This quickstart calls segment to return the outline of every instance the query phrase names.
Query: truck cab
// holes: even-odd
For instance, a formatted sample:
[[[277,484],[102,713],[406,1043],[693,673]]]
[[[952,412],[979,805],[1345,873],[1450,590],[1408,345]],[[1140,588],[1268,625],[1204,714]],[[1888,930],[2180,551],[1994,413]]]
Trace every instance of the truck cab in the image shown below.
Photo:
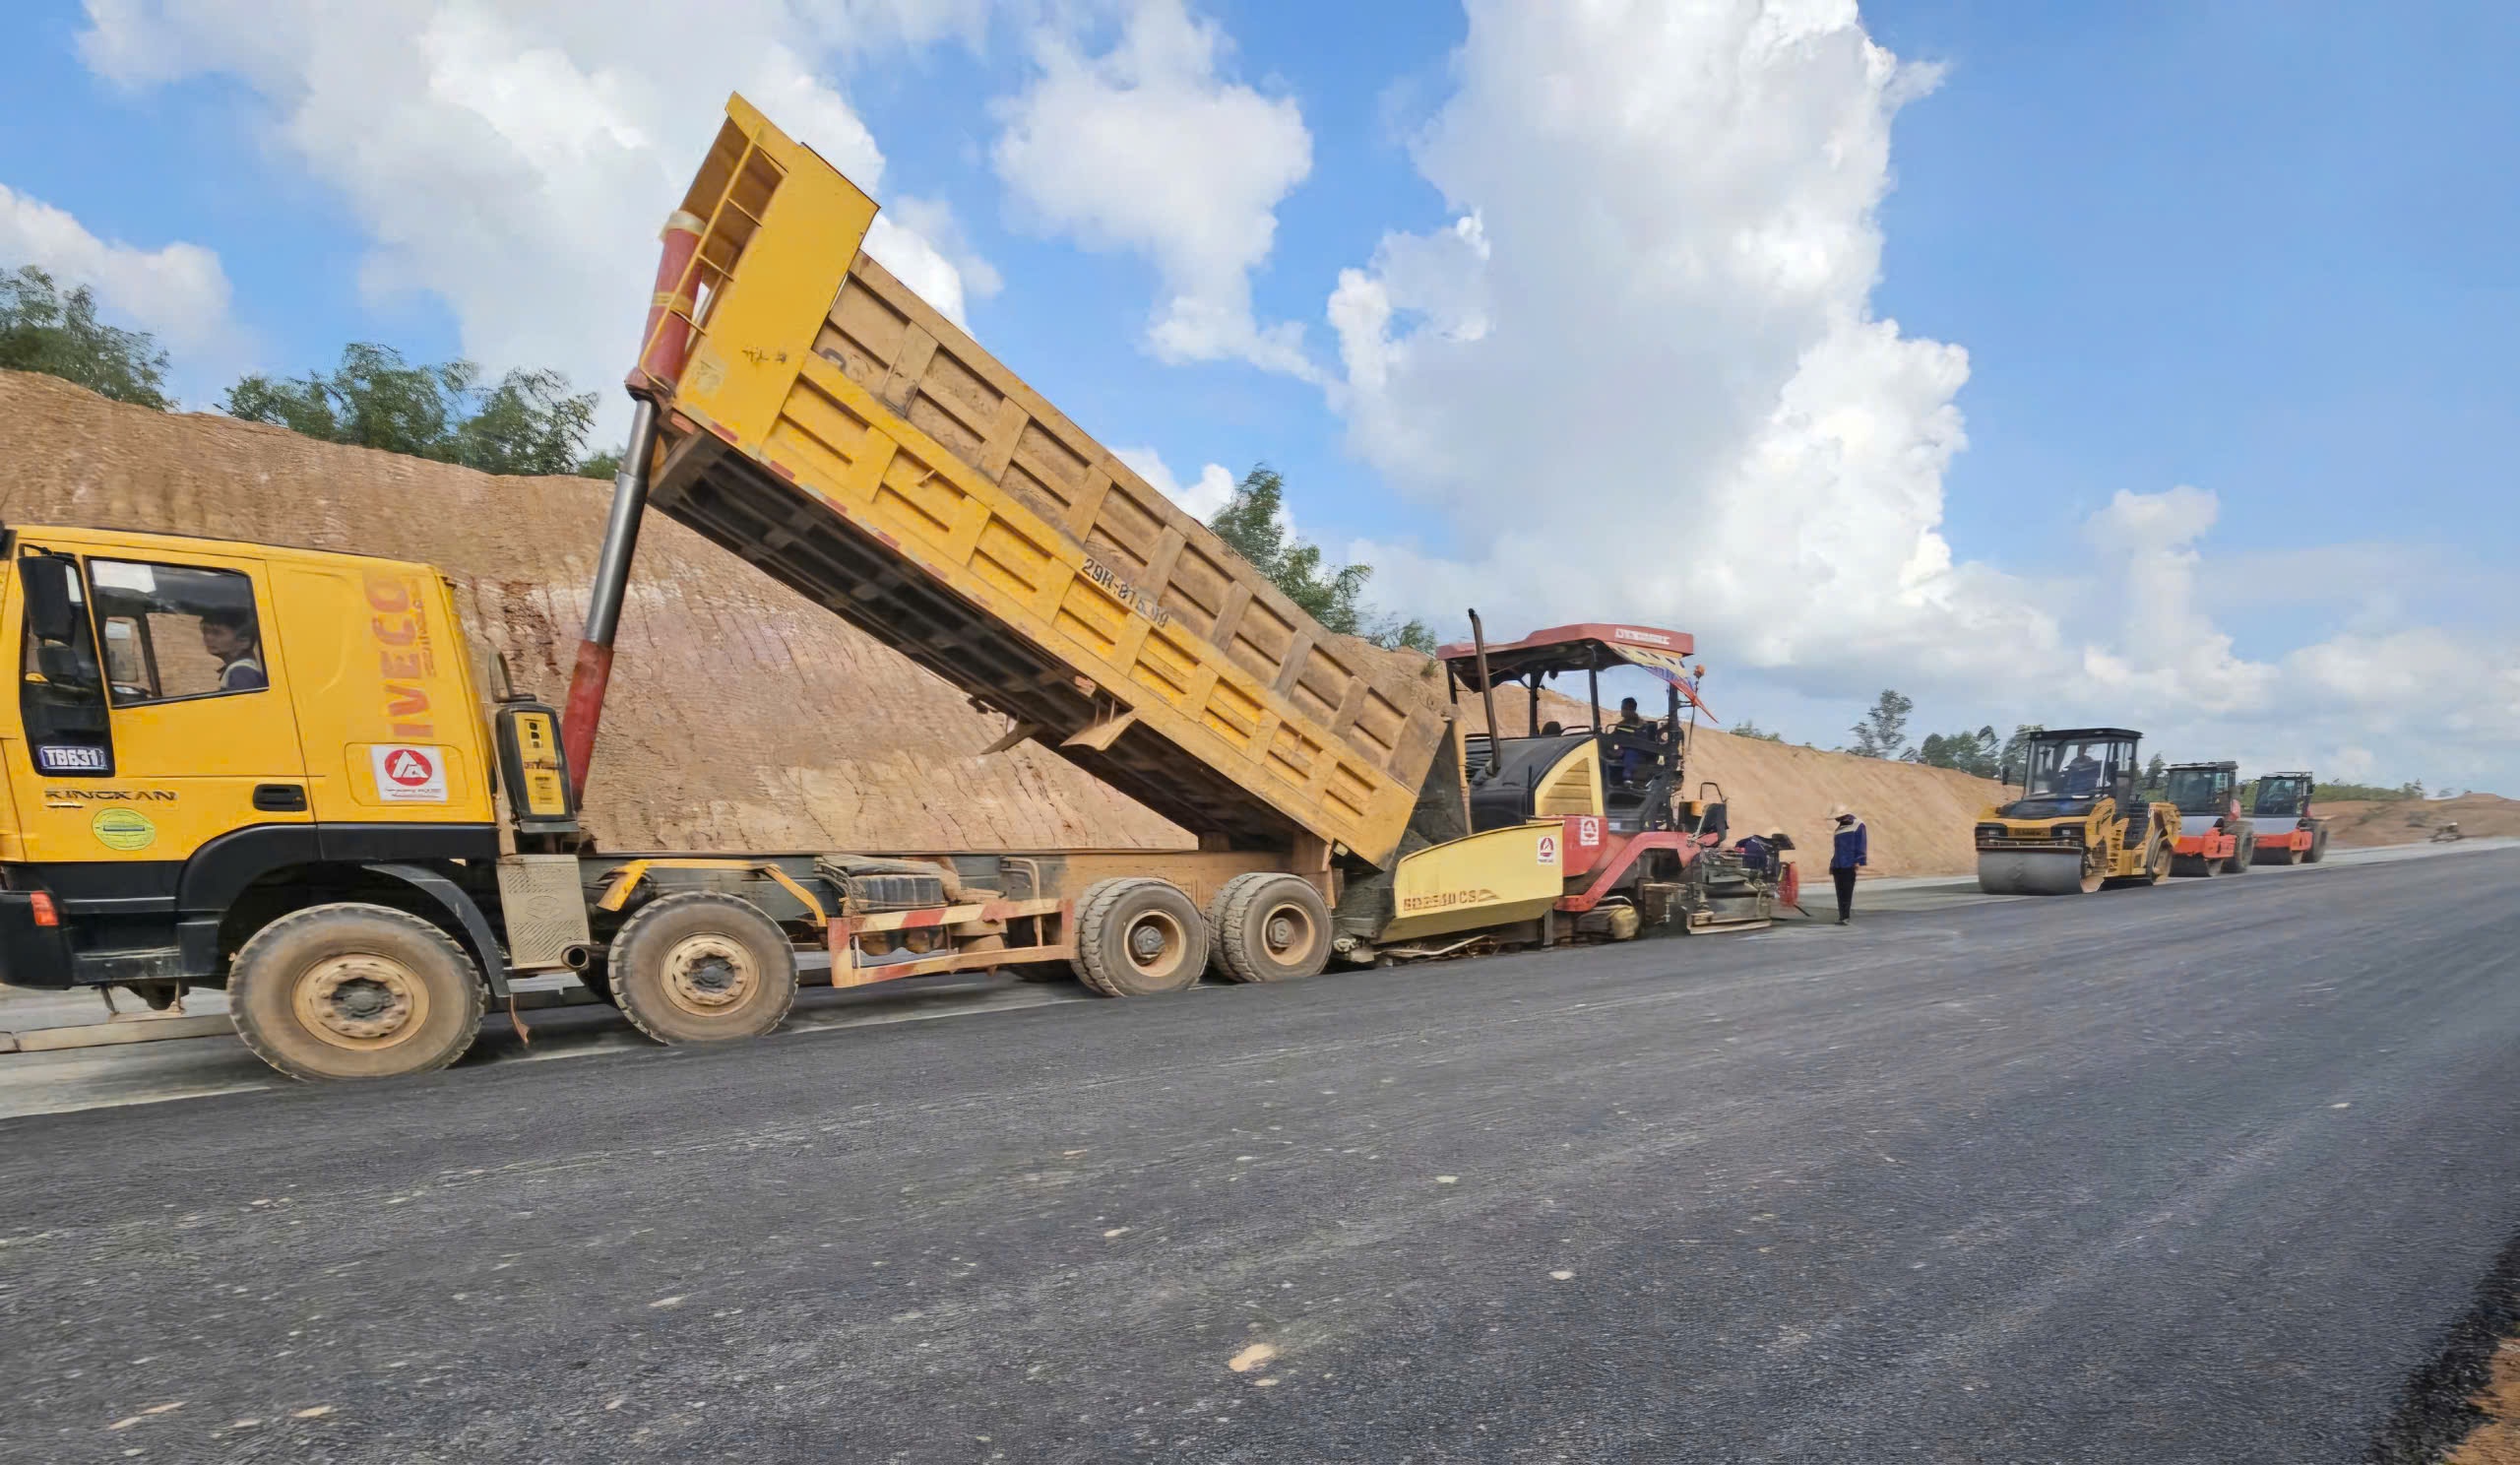
[[[23,526],[6,533],[0,638],[14,656],[17,693],[0,713],[0,981],[33,987],[134,985],[151,996],[220,981],[257,891],[382,864],[495,860],[501,850],[480,700],[448,583],[425,565],[164,535]]]

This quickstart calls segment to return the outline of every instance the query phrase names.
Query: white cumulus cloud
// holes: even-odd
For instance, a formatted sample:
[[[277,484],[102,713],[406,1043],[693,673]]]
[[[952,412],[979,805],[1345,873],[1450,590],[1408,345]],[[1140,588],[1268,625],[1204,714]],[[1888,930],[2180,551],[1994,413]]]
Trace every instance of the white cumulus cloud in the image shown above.
[[[2042,579],[1956,556],[1944,535],[1946,470],[1968,442],[1957,401],[1971,368],[1963,348],[1916,336],[1875,312],[1894,119],[1940,79],[1873,42],[1851,0],[1721,0],[1681,5],[1468,0],[1469,35],[1453,61],[1454,90],[1413,143],[1413,157],[1451,216],[1437,228],[1385,234],[1366,265],[1342,272],[1327,307],[1343,372],[1328,388],[1355,453],[1442,520],[1447,543],[1356,542],[1385,602],[1448,618],[1474,604],[1503,632],[1586,618],[1661,621],[1697,632],[1715,661],[1800,695],[1861,703],[1886,683],[1977,718],[2152,720],[2157,730],[2341,757],[2404,714],[2410,761],[2490,761],[2482,734],[2520,735],[2513,653],[2461,645],[2443,632],[2390,627],[2253,661],[2214,621],[2210,546],[2220,503],[2199,487],[2122,493],[2093,517],[2064,568]]]
[[[136,89],[201,74],[233,78],[260,99],[273,148],[340,196],[368,237],[359,279],[373,292],[424,291],[443,300],[456,318],[465,352],[491,367],[560,366],[580,388],[602,389],[607,423],[624,415],[613,385],[629,366],[655,269],[657,232],[716,132],[724,89],[742,90],[770,116],[881,199],[886,159],[854,108],[814,63],[816,55],[976,35],[986,17],[981,0],[924,7],[898,0],[725,0],[710,5],[618,6],[588,0],[373,0],[357,5],[223,0],[90,0],[82,53],[99,76]],[[951,315],[993,287],[994,275],[972,256],[942,204],[920,202],[879,220],[866,247]]]
[[[1027,89],[997,107],[1003,128],[992,150],[995,168],[1021,211],[1036,223],[1092,249],[1136,251],[1155,263],[1163,291],[1148,328],[1146,343],[1159,359],[1173,362],[1237,358],[1309,379],[1315,375],[1294,323],[1261,324],[1254,318],[1250,278],[1273,248],[1277,206],[1311,172],[1311,139],[1294,100],[1267,96],[1219,74],[1229,43],[1220,26],[1189,14],[1181,0],[1131,0],[1114,45],[1099,56],[1087,56],[1070,31],[1046,26],[1036,32],[1034,51],[1040,73]]]
[[[1206,464],[1197,479],[1187,484],[1181,483],[1153,447],[1125,447],[1113,449],[1114,456],[1187,512],[1204,523],[1228,502],[1237,481],[1227,468],[1217,463]]]
[[[231,287],[217,253],[198,244],[177,241],[152,249],[100,238],[66,211],[0,185],[0,270],[32,265],[50,273],[62,288],[89,287],[107,320],[151,333],[170,353],[177,374],[233,363],[241,354],[242,335],[231,315]]]

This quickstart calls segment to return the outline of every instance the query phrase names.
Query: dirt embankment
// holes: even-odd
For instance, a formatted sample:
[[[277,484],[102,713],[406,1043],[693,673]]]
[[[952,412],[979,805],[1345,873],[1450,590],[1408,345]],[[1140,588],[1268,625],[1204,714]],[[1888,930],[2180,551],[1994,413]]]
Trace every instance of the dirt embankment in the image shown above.
[[[2520,801],[2488,794],[2467,794],[2454,798],[2334,802],[2313,798],[2312,811],[2329,820],[2333,846],[2365,847],[2426,842],[2441,825],[2456,823],[2465,838],[2520,837]]]
[[[1186,847],[1185,832],[1034,746],[982,758],[1001,724],[972,710],[959,692],[676,525],[651,515],[643,536],[586,812],[606,847],[707,849]],[[505,652],[521,684],[555,700],[563,693],[610,485],[577,478],[515,478],[331,444],[212,414],[167,414],[114,405],[55,379],[0,371],[0,519],[100,525],[317,546],[433,562],[455,580],[468,621],[485,652]],[[1783,827],[1806,850],[1824,849],[1831,805],[1849,803],[1870,823],[1876,874],[1961,873],[1975,867],[1968,830],[1995,786],[1955,773],[1771,744],[1701,728],[1690,771],[1724,787],[1737,831]],[[1548,712],[1571,723],[1580,704],[1553,698]]]

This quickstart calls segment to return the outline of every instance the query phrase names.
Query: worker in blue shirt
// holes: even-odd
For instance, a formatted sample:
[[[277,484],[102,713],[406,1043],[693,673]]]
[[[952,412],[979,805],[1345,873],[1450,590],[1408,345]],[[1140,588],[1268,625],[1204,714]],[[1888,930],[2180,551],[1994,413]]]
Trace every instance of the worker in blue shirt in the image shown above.
[[[1835,826],[1831,870],[1838,903],[1838,925],[1850,925],[1854,894],[1858,870],[1868,863],[1868,841],[1865,826],[1847,805],[1839,805],[1833,811]]]

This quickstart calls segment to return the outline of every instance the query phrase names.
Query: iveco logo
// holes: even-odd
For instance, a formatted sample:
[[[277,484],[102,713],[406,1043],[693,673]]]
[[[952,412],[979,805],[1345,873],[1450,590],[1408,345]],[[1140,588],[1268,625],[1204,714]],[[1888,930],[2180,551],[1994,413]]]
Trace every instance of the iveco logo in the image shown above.
[[[177,793],[165,791],[95,789],[47,789],[44,794],[47,799],[90,801],[177,801]]]

